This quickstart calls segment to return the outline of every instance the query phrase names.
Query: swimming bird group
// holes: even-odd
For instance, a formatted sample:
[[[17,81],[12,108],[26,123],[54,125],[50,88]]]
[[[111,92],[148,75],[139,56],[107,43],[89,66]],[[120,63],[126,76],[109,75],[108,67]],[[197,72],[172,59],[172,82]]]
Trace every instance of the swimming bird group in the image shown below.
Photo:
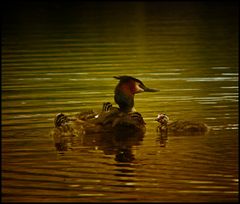
[[[146,130],[145,126],[146,124],[141,114],[135,110],[134,105],[134,98],[135,94],[143,92],[155,92],[159,90],[155,89],[152,89],[145,86],[142,81],[131,76],[115,76],[113,77],[119,81],[115,88],[114,95],[114,99],[118,107],[114,107],[110,102],[103,103],[102,111],[99,113],[95,112],[92,110],[79,113],[72,116],[68,116],[62,113],[58,113],[55,117],[54,122],[54,129],[50,132],[56,140],[57,140],[63,136],[74,136],[85,135],[95,133],[102,133],[131,132],[135,134],[137,132],[144,134]],[[169,117],[165,114],[159,114],[156,120],[159,124],[156,131],[166,135],[169,131],[176,134],[185,134],[186,132],[190,134],[197,133],[201,134],[207,132],[208,128],[206,124],[197,122],[179,120],[174,122],[169,122]]]
[[[113,105],[109,102],[104,103],[101,112],[97,113],[91,110],[79,113],[73,116],[68,116],[62,113],[58,113],[54,119],[54,123],[55,127],[52,133],[54,135],[77,135],[108,132],[124,131],[141,132],[145,132],[145,122],[141,114],[135,110],[134,105],[134,95],[138,93],[145,92],[155,92],[159,90],[149,88],[144,85],[142,81],[133,77],[129,76],[116,76],[115,79],[120,80],[115,89],[114,99],[118,107],[113,107]]]

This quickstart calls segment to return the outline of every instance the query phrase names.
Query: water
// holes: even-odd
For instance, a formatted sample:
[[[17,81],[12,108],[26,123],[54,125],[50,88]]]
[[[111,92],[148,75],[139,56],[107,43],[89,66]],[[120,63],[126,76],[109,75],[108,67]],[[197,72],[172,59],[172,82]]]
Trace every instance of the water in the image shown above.
[[[141,2],[103,3],[34,3],[28,4],[19,3],[14,6],[10,5],[5,8],[2,31],[2,198],[3,202],[14,201],[32,202],[47,201],[89,201],[93,202],[132,201],[182,201],[228,201],[238,201],[238,34],[237,5],[230,3],[188,3]],[[135,107],[143,116],[147,124],[147,131],[145,135],[115,140],[97,135],[66,140],[66,151],[56,151],[53,139],[49,135],[55,115],[60,112],[71,114],[87,109],[100,110],[103,102],[113,102],[113,91],[117,81],[113,76],[130,75],[143,81],[147,87],[160,89],[160,92],[138,94],[135,98]],[[185,119],[205,122],[212,129],[206,136],[168,136],[168,140],[161,140],[156,131],[157,124],[154,120],[160,112],[166,113],[171,120]]]

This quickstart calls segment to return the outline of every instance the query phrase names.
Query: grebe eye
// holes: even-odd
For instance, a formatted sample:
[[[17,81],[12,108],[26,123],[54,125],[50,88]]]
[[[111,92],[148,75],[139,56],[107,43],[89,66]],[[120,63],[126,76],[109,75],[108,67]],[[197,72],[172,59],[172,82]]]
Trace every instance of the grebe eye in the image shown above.
[[[144,89],[144,85],[140,83],[137,83],[137,84],[140,88]]]
[[[141,83],[137,82],[135,84],[135,89],[136,93],[143,92],[144,92],[144,87]]]

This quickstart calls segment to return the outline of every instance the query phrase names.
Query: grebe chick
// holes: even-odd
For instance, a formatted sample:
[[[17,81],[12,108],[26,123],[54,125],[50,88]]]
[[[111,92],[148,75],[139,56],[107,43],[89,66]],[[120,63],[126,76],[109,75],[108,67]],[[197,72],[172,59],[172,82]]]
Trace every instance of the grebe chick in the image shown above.
[[[169,121],[169,117],[166,114],[160,113],[155,120],[160,123],[159,124],[156,131],[159,131],[161,133],[165,133],[169,132],[174,135],[202,135],[208,132],[209,131],[209,127],[205,124],[206,123],[200,122],[185,120]]]

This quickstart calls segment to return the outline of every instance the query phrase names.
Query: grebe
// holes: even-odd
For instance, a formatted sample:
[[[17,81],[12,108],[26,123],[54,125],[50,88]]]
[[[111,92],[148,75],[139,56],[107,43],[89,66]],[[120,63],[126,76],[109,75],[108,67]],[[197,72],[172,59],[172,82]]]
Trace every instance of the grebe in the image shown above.
[[[90,111],[82,112],[72,116],[68,116],[62,113],[58,113],[54,119],[54,123],[55,127],[51,133],[53,136],[59,138],[59,135],[67,136],[70,135],[83,135],[93,133],[99,133],[117,131],[130,131],[137,132],[135,131],[145,132],[145,122],[141,114],[135,110],[134,105],[134,95],[141,92],[155,92],[159,90],[147,88],[140,80],[130,76],[115,76],[114,78],[120,80],[115,89],[114,101],[115,100],[119,107],[113,107],[111,103],[107,102],[103,104],[102,110],[99,114],[91,110]]]
[[[205,123],[201,122],[192,121],[182,120],[178,120],[173,122],[169,121],[169,117],[165,114],[164,113],[160,113],[155,120],[160,123],[159,124],[156,130],[162,134],[167,135],[168,133],[168,132],[174,135],[201,135],[206,134],[209,130],[209,128]]]

